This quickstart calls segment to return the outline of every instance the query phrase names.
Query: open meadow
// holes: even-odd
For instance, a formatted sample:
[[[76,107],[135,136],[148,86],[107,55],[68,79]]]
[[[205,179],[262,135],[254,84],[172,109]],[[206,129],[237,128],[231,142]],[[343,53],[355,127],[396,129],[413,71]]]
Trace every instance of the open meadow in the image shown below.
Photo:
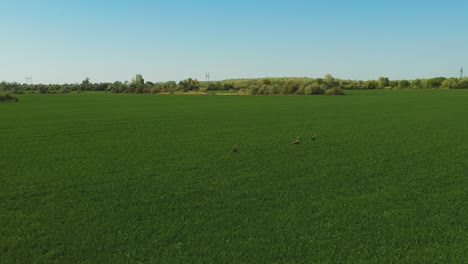
[[[203,95],[149,95],[94,93],[51,95],[20,95],[18,103],[0,103],[0,263],[74,263],[78,262],[115,263],[197,262],[216,263],[236,262],[371,263],[463,263],[468,256],[468,90],[381,90],[377,91],[346,91],[346,96],[225,96]],[[299,136],[300,144],[291,144]]]

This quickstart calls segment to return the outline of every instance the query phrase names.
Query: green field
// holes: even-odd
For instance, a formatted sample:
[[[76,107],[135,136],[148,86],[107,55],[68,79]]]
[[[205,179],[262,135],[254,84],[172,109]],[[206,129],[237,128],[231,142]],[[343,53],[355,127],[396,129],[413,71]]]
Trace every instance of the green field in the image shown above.
[[[468,254],[468,90],[402,90],[398,91],[347,91],[347,96],[216,96],[100,94],[24,95],[19,97],[20,103],[0,103],[0,263],[164,263],[171,262],[237,263],[276,262],[325,263],[466,263]],[[290,144],[298,135],[301,145]],[[237,153],[231,152],[234,145],[240,146]],[[307,140],[317,134],[317,141]]]

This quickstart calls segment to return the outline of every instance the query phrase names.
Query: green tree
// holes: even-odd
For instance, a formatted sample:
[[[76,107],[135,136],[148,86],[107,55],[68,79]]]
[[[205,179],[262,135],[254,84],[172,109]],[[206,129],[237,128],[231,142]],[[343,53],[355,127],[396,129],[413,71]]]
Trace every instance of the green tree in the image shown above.
[[[144,85],[145,83],[145,82],[141,74],[136,74],[136,75],[133,79],[131,83],[137,85]]]
[[[434,78],[428,79],[426,81],[426,87],[424,88],[429,88],[429,89],[433,88],[437,88],[441,87],[442,83],[447,79],[443,77],[436,77],[438,78]]]
[[[88,91],[92,90],[92,83],[90,82],[90,78],[86,77],[82,82],[79,88],[79,91]]]
[[[451,78],[444,80],[441,85],[441,88],[452,89],[456,87],[458,83],[458,80],[460,79],[454,78]]]
[[[389,78],[385,77],[380,77],[378,80],[378,88],[382,89],[386,88],[390,86],[390,82]]]
[[[395,80],[393,80],[389,82],[389,86],[393,89],[398,87],[399,82]]]
[[[327,87],[327,88],[331,88],[336,87],[338,83],[337,82],[335,78],[330,74],[328,74],[324,76],[323,80]]]
[[[271,84],[271,80],[268,78],[264,78],[266,79],[262,79],[261,82],[262,85],[270,85]]]
[[[129,92],[134,93],[143,93],[145,90],[145,82],[141,74],[136,74],[136,75],[132,80],[132,81],[129,85]]]
[[[115,82],[111,84],[109,84],[106,90],[106,91],[114,93],[122,93],[126,91],[126,87],[122,82],[118,81]]]
[[[180,81],[178,85],[180,89],[186,92],[189,91],[199,90],[200,84],[200,83],[198,80],[190,78],[187,79],[182,81]]]
[[[459,89],[468,89],[468,78],[463,78],[465,79],[462,79],[459,81],[458,82],[455,86],[454,88]]]
[[[416,80],[412,80],[411,84],[413,88],[423,88],[423,83],[421,79],[414,79]]]
[[[405,89],[405,88],[409,88],[411,85],[411,83],[407,80],[401,80],[399,81],[398,82],[398,88]]]
[[[364,82],[364,88],[367,89],[377,89],[379,85],[378,81],[374,80],[368,80]]]

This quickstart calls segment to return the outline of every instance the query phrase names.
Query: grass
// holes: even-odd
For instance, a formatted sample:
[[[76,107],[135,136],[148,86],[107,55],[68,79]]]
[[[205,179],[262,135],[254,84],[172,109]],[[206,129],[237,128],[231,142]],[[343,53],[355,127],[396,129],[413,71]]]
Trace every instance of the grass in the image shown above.
[[[464,263],[468,257],[468,201],[467,197],[468,147],[468,91],[347,91],[347,96],[217,96],[86,94],[48,95],[22,95],[18,104],[0,104],[0,263],[131,263],[198,262],[221,263],[229,262],[374,263]],[[291,145],[298,135],[301,145]],[[306,140],[316,134],[317,141]]]

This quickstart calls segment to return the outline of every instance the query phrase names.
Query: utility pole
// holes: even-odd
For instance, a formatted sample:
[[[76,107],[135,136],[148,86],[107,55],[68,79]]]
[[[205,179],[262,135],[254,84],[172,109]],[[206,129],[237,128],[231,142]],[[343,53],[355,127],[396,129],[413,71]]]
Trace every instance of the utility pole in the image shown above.
[[[26,84],[30,85],[31,83],[32,85],[32,76],[26,76]]]
[[[210,75],[208,72],[205,74],[205,78],[206,82],[209,82],[210,80]]]
[[[464,67],[462,66],[460,70],[460,79],[463,79],[463,75]]]

